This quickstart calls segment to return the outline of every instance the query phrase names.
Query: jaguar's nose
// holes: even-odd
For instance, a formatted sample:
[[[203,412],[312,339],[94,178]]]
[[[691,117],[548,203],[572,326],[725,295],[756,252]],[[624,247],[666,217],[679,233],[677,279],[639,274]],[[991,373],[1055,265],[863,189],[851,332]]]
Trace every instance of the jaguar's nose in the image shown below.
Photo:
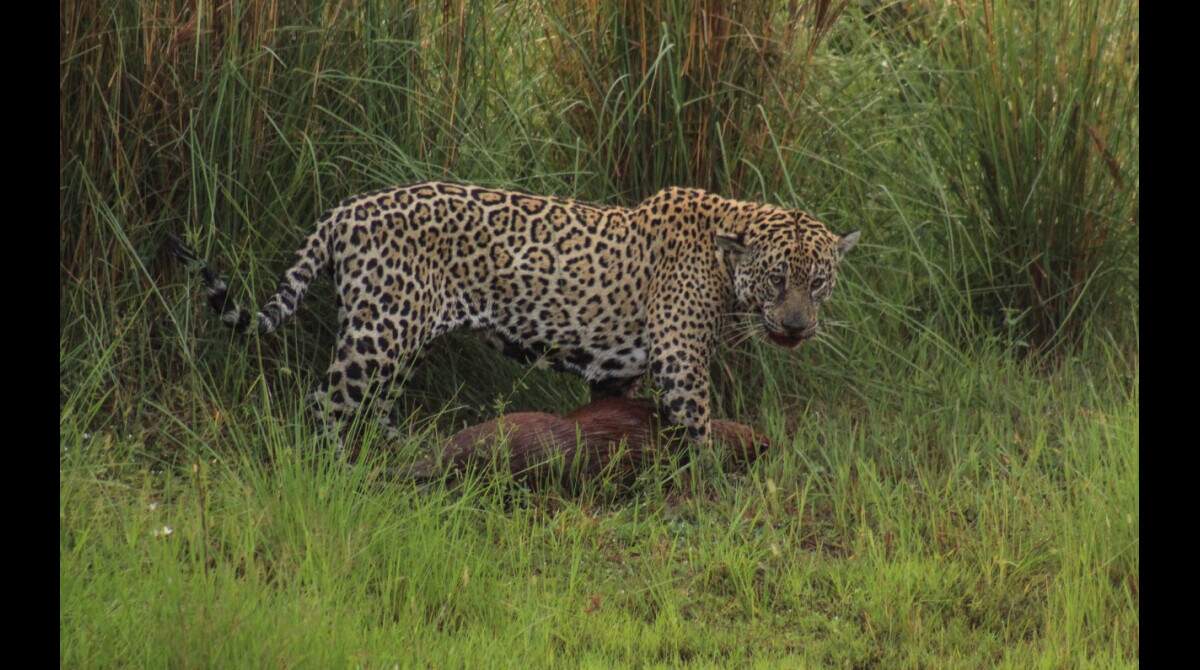
[[[799,338],[807,338],[814,334],[817,327],[817,322],[801,317],[784,318],[780,323],[787,336]]]

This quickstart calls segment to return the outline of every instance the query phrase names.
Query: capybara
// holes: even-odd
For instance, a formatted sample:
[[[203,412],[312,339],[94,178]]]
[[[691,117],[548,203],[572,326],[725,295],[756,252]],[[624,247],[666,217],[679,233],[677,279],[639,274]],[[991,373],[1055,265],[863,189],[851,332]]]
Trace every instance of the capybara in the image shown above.
[[[686,444],[676,435],[660,431],[658,412],[649,400],[610,397],[594,401],[561,417],[542,412],[516,412],[469,427],[453,435],[444,445],[440,455],[424,459],[414,465],[413,473],[420,478],[434,477],[443,472],[459,472],[473,464],[506,463],[513,476],[523,481],[530,481],[548,473],[561,458],[562,471],[571,479],[585,479],[603,473],[618,480],[628,480],[650,460],[685,448]],[[770,446],[769,440],[749,427],[735,422],[714,420],[712,424],[714,445],[726,451],[726,462],[735,467],[745,467]]]

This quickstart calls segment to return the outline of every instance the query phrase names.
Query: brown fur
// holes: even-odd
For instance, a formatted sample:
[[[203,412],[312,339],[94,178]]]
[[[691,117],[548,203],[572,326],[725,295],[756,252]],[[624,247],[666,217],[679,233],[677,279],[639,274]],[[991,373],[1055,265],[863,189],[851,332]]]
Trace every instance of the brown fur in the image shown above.
[[[509,471],[522,481],[534,481],[549,472],[554,459],[561,456],[563,471],[573,478],[586,479],[605,473],[620,481],[627,481],[655,459],[676,452],[684,443],[677,437],[661,431],[655,404],[646,400],[613,397],[594,401],[562,417],[540,412],[521,412],[513,413],[461,430],[447,441],[438,457],[425,459],[414,466],[414,474],[425,479],[441,472],[460,472],[472,466],[483,466],[507,458]],[[716,420],[712,426],[714,443],[726,449],[725,459],[731,467],[744,468],[771,446],[769,440],[749,427],[735,422]]]

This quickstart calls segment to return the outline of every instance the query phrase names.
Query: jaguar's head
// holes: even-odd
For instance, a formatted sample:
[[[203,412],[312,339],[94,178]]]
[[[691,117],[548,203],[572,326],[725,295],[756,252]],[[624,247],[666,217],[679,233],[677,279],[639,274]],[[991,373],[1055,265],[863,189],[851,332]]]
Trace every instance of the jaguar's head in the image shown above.
[[[840,261],[858,242],[860,231],[840,235],[833,233],[823,224],[802,212],[775,210],[761,216],[739,233],[718,232],[715,239],[731,272],[738,311],[755,315],[768,339],[778,345],[791,348],[814,336],[819,328],[818,309],[832,294]]]

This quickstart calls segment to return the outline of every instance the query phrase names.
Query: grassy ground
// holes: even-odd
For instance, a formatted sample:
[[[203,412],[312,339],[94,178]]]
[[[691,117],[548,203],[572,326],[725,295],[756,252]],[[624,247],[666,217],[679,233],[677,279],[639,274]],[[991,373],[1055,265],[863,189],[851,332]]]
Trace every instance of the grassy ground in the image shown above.
[[[62,667],[670,667],[1128,667],[1139,661],[1139,345],[1137,331],[1137,13],[1118,2],[951,5],[859,2],[839,13],[819,1],[794,17],[785,3],[750,3],[727,40],[707,51],[690,4],[664,3],[648,16],[604,2],[594,17],[557,2],[424,3],[415,15],[387,3],[237,3],[65,2],[62,17],[60,603]],[[746,473],[728,473],[709,460],[647,471],[629,491],[596,481],[580,490],[527,490],[496,474],[418,487],[383,474],[420,456],[438,436],[507,408],[565,411],[587,399],[578,379],[520,368],[463,336],[438,342],[404,394],[409,440],[387,443],[368,430],[360,463],[339,460],[298,409],[332,346],[330,287],[320,284],[288,328],[268,339],[230,337],[207,312],[194,284],[159,249],[167,231],[186,235],[231,276],[239,298],[264,297],[319,211],[347,194],[392,183],[446,177],[620,203],[663,183],[694,183],[814,211],[839,230],[864,229],[864,240],[847,261],[821,337],[792,354],[755,341],[725,353],[713,372],[721,414],[761,427],[779,446]],[[744,37],[751,29],[780,34],[778,54]],[[599,24],[624,38],[599,41],[586,30]]]
[[[744,476],[727,476],[703,463],[688,472],[648,472],[631,494],[616,497],[597,484],[576,495],[528,492],[495,478],[471,479],[460,488],[399,486],[380,476],[380,464],[417,455],[422,439],[352,467],[328,455],[290,415],[252,420],[253,411],[227,417],[160,417],[182,436],[172,462],[147,462],[149,434],[86,433],[75,417],[64,417],[61,486],[61,591],[63,664],[70,667],[143,666],[204,667],[479,666],[746,664],[857,667],[1123,666],[1136,664],[1138,649],[1138,402],[1136,377],[1099,391],[1096,373],[1070,368],[1048,378],[995,358],[963,367],[935,360],[907,374],[923,391],[769,409],[758,418],[781,448]],[[1113,357],[1109,374],[1121,375],[1133,362]]]

